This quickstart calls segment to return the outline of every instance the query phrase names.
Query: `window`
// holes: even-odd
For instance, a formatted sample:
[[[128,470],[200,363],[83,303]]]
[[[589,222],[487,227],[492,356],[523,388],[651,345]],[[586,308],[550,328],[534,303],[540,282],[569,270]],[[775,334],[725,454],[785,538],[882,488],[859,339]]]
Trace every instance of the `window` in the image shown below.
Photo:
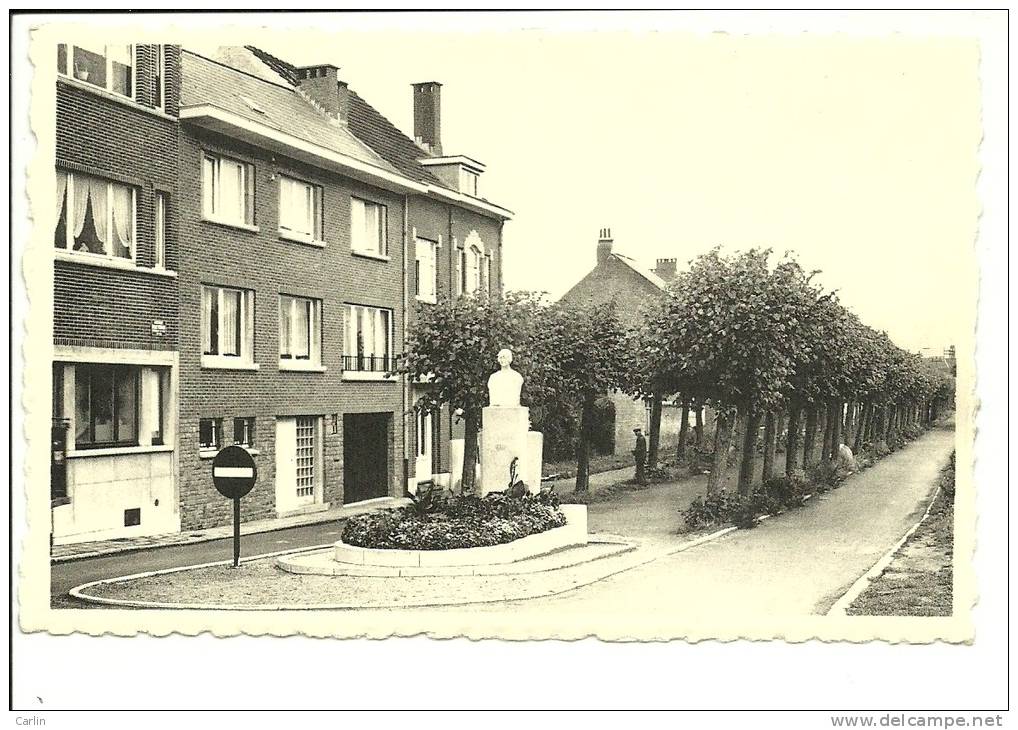
[[[139,368],[104,364],[84,364],[75,366],[75,448],[90,448],[137,445],[138,435]]]
[[[199,449],[220,449],[222,445],[222,418],[203,418],[199,420]]]
[[[321,300],[284,295],[280,295],[279,306],[279,322],[280,356],[281,364],[290,363],[303,363],[313,365],[319,365],[321,361]]]
[[[78,253],[133,260],[135,255],[136,190],[132,187],[82,174],[57,171],[56,207],[58,220],[55,235],[55,248]]]
[[[134,99],[134,47],[130,45],[104,45],[88,43],[79,45],[58,44],[58,73],[129,98]]]
[[[153,73],[153,105],[157,108],[162,108],[164,103],[165,87],[165,48],[161,45],[154,45],[155,57],[155,65]]]
[[[437,242],[417,237],[415,244],[416,255],[415,266],[415,272],[416,294],[419,299],[434,303],[437,295]]]
[[[383,257],[388,256],[387,235],[387,211],[386,206],[355,198],[351,198],[351,246],[353,251],[369,255]]]
[[[456,275],[455,279],[456,293],[458,295],[466,293],[467,289],[467,255],[465,249],[454,249],[455,257]]]
[[[468,268],[465,279],[465,291],[468,293],[475,293],[481,289],[481,262],[482,256],[479,249],[472,246],[467,253],[467,260]]]
[[[164,269],[166,266],[165,254],[166,240],[166,217],[167,205],[166,207],[167,194],[158,191],[155,196],[155,241],[154,264],[155,268]]]
[[[142,419],[142,424],[147,424],[150,430],[151,445],[163,445],[166,440],[166,424],[167,412],[166,403],[168,399],[170,370],[165,368],[142,369],[141,410],[147,414]]]
[[[344,362],[344,370],[385,374],[393,368],[392,317],[392,310],[354,305],[348,305],[346,309],[345,331],[346,335]]]
[[[213,286],[202,286],[202,341],[203,365],[207,358],[211,358],[242,363],[252,362],[253,348],[253,291]],[[211,363],[223,365],[222,361]]]
[[[491,271],[491,266],[492,258],[490,254],[486,254],[483,259],[482,270],[482,279],[483,283],[482,287],[487,294],[490,294],[492,290]]]
[[[233,439],[235,444],[247,447],[253,447],[255,444],[255,417],[237,417],[233,419],[234,435]]]
[[[296,417],[296,488],[297,497],[313,497],[316,483],[316,457],[317,453],[316,438],[319,417],[311,416]]]
[[[279,202],[279,231],[282,236],[308,241],[322,241],[322,187],[299,181],[280,175]]]
[[[203,214],[205,218],[215,221],[235,225],[254,226],[254,168],[251,164],[213,155],[204,155],[202,181],[203,189]]]
[[[476,173],[464,168],[460,168],[460,191],[469,195],[476,197],[478,193],[478,185],[479,175]]]

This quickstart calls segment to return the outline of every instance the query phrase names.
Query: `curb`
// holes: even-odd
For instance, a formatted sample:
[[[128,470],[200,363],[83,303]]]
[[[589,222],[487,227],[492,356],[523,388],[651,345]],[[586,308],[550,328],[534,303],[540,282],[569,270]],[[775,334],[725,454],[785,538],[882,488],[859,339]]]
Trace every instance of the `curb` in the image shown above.
[[[346,604],[276,604],[255,606],[239,604],[182,604],[106,598],[84,594],[84,590],[95,586],[190,570],[232,564],[231,560],[152,571],[109,579],[102,579],[83,584],[70,590],[69,595],[84,602],[119,608],[187,610],[270,611],[355,610],[388,610],[396,606],[369,606]],[[425,608],[527,600],[558,595],[587,586],[605,579],[650,563],[658,559],[684,551],[718,538],[738,529],[732,526],[686,542],[663,552],[658,552],[627,563],[607,573],[562,588],[539,592],[529,596],[509,596],[498,599],[460,601],[449,603],[438,602],[414,605],[407,608]],[[326,549],[332,545],[320,545],[268,553],[245,558],[240,562],[246,562],[292,554]],[[583,564],[595,563],[596,559]]]
[[[848,590],[836,601],[825,615],[843,617],[848,616],[847,609],[891,563],[896,553],[917,530],[922,523],[928,518],[942,489],[938,485],[923,515],[871,568],[852,584]]]

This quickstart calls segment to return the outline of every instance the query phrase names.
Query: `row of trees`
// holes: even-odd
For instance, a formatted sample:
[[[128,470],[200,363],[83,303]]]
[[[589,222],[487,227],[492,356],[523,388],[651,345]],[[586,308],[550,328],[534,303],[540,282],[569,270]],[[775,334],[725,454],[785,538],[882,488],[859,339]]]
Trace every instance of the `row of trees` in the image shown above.
[[[717,415],[709,490],[716,490],[724,477],[736,422],[743,437],[739,490],[748,493],[754,472],[759,428],[764,422],[764,479],[775,475],[775,441],[787,429],[785,472],[791,475],[824,460],[836,459],[842,442],[858,448],[890,438],[908,427],[928,424],[954,391],[949,377],[916,355],[896,347],[884,333],[872,330],[839,304],[837,297],[814,284],[815,272],[806,272],[790,257],[770,266],[770,250],[753,250],[725,257],[717,248],[693,261],[688,271],[679,275],[662,299],[644,312],[638,328],[625,328],[611,305],[583,307],[548,303],[539,293],[512,292],[499,297],[465,296],[421,308],[399,371],[432,386],[416,407],[433,408],[443,403],[460,412],[465,424],[464,489],[473,490],[480,413],[487,401],[486,382],[501,347],[512,347],[515,367],[524,377],[523,398],[538,429],[579,414],[576,490],[586,490],[597,398],[617,389],[651,402],[650,462],[657,460],[662,399],[678,393],[684,406],[679,448],[685,447],[689,411],[696,413],[695,437],[699,446],[703,438],[703,408],[708,405]]]

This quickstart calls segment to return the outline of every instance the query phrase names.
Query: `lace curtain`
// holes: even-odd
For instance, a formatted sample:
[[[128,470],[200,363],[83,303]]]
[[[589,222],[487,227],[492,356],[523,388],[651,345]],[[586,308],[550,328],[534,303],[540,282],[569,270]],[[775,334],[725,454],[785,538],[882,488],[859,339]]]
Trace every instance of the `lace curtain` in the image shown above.
[[[132,233],[133,222],[132,207],[132,194],[130,189],[124,186],[112,185],[112,209],[113,227],[116,235],[113,239],[113,255],[130,259],[133,246]]]

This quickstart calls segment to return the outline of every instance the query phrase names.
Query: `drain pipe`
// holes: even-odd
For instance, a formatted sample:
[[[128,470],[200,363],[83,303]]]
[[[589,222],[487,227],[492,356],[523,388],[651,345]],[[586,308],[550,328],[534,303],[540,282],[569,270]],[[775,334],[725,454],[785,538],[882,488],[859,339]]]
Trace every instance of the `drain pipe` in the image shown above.
[[[401,351],[405,352],[408,329],[407,325],[408,315],[408,256],[409,234],[409,195],[404,193],[403,218],[402,276],[402,294]],[[401,376],[402,408],[402,442],[403,470],[400,494],[404,493],[408,490],[409,472],[409,460],[408,439],[409,435],[408,414],[409,390],[409,377],[405,374]]]

